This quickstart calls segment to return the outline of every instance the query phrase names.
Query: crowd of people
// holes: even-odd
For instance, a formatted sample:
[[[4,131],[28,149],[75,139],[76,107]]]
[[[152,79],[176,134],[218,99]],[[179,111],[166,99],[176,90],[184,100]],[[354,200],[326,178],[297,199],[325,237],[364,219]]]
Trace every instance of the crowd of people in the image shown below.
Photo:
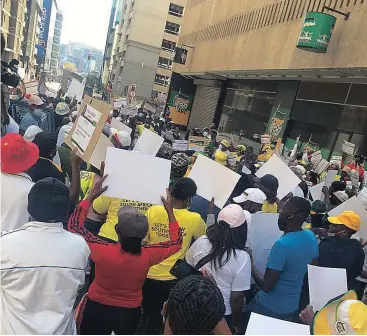
[[[328,212],[355,195],[367,206],[367,190],[364,186],[364,158],[358,155],[349,164],[330,164],[328,170],[338,170],[337,180],[323,190],[323,199],[313,200],[308,189],[324,179],[312,170],[312,151],[306,151],[287,159],[292,170],[302,182],[282,200],[278,198],[279,180],[270,173],[258,179],[254,174],[261,164],[264,150],[257,157],[252,147],[220,138],[215,123],[203,129],[190,129],[185,135],[172,121],[139,108],[135,116],[125,116],[113,109],[103,131],[117,149],[130,150],[145,128],[163,137],[164,142],[156,156],[172,161],[169,188],[160,205],[105,196],[104,167],[97,169],[82,160],[77,151],[70,148],[66,141],[82,105],[60,93],[53,99],[41,95],[25,95],[22,99],[30,108],[16,127],[5,128],[1,143],[1,333],[6,334],[211,334],[244,334],[252,312],[282,320],[310,325],[310,332],[317,334],[367,334],[367,299],[365,293],[367,277],[366,237],[354,238],[364,223],[356,212],[347,210],[336,216],[329,216]],[[198,155],[205,155],[240,174],[240,178],[225,206],[221,209],[197,194],[197,182],[187,177]],[[307,265],[346,269],[348,291],[317,312],[309,305]],[[258,270],[253,260],[250,236],[252,214],[259,213],[279,213],[278,226],[283,234],[272,247],[264,275]],[[207,138],[204,152],[176,151],[173,147],[175,140],[188,140],[190,136]],[[133,129],[131,134],[111,128],[111,117]],[[56,132],[49,131],[43,106],[52,110]]]

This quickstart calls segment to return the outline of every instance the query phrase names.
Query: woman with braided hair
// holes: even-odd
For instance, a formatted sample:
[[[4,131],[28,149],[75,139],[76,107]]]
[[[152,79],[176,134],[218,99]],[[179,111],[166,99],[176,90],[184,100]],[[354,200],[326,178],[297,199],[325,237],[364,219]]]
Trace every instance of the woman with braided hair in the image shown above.
[[[204,266],[208,273],[212,275],[223,296],[226,309],[225,313],[225,317],[229,326],[236,332],[239,330],[245,292],[250,289],[251,273],[251,260],[249,255],[245,250],[247,238],[247,229],[246,216],[241,206],[234,204],[230,204],[221,210],[218,215],[218,219],[217,223],[209,227],[205,236],[200,237],[191,247],[186,255],[186,260],[191,266],[196,267],[204,257],[208,256],[208,261]],[[209,214],[207,224],[209,224]]]
[[[217,286],[210,280],[201,275],[188,277],[178,282],[176,286],[171,291],[168,300],[163,309],[163,314],[166,320],[164,335],[209,335],[216,331],[216,334],[229,334],[231,331],[225,329],[226,325],[222,322],[225,311],[224,301],[221,293]],[[224,331],[220,333],[220,329]]]

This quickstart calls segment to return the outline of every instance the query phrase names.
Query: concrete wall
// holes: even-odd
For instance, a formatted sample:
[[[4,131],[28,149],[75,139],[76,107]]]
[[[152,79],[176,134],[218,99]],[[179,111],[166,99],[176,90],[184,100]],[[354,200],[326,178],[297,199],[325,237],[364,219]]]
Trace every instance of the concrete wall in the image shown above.
[[[125,58],[123,65],[123,70],[121,76],[121,83],[118,84],[117,90],[120,94],[124,92],[124,86],[127,85],[136,84],[136,92],[138,98],[150,98],[154,83],[156,68],[160,51],[158,47],[155,51],[152,47],[130,42],[127,46]]]
[[[361,0],[351,1],[323,0],[236,0],[232,1],[224,0],[189,0],[186,7],[179,43],[190,45],[195,48],[190,50],[186,66],[175,66],[175,71],[186,73],[197,73],[214,71],[272,69],[341,68],[352,67],[367,67],[367,3]],[[303,51],[296,48],[296,44],[303,20],[304,14],[308,11],[321,11],[324,4],[341,11],[351,12],[349,20],[344,20],[343,16],[331,13],[337,17],[337,21],[327,54],[317,54]]]

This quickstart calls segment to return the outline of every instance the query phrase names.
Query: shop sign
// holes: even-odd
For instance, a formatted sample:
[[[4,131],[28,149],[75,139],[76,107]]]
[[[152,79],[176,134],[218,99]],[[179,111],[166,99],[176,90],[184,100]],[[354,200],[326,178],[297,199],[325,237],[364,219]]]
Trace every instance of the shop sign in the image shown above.
[[[297,48],[308,51],[312,52],[321,53],[326,53],[328,48],[329,42],[332,36],[332,34],[336,21],[336,17],[325,13],[317,12],[308,12],[306,14],[304,22],[298,39]]]

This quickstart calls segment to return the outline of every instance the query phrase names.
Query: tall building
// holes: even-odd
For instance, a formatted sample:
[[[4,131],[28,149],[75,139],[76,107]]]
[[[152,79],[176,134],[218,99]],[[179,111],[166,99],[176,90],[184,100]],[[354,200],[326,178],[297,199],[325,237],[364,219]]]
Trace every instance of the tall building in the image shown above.
[[[60,75],[60,45],[62,28],[63,20],[63,15],[61,11],[57,10],[56,14],[56,18],[54,31],[52,43],[51,58],[51,70],[52,74],[57,75],[55,76]]]
[[[24,62],[25,74],[25,81],[31,81],[36,79],[37,61],[37,49],[36,47],[41,29],[42,6],[43,0],[27,0],[27,7],[28,19],[25,26],[25,40],[23,44],[23,59],[20,59]]]
[[[102,81],[105,85],[111,78],[111,76],[113,61],[112,61],[118,38],[120,20],[121,20],[122,11],[124,4],[124,0],[113,0],[111,9],[109,25],[108,29],[104,54],[103,61],[102,77]]]
[[[260,148],[260,135],[266,133],[287,147],[292,148],[298,136],[302,145],[308,144],[322,151],[324,158],[342,154],[343,139],[354,143],[359,153],[367,155],[367,63],[365,43],[367,39],[367,2],[363,0],[346,1],[330,0],[301,0],[293,1],[285,0],[227,1],[205,0],[188,0],[185,10],[184,21],[180,35],[179,44],[189,46],[186,64],[175,65],[175,70],[184,76],[175,85],[175,93],[184,94],[189,80],[196,91],[187,128],[208,126],[213,120],[222,132],[230,134],[238,141],[241,129],[245,135],[245,143]],[[174,121],[178,114],[183,99],[170,99]]]
[[[170,82],[172,70],[172,62],[182,20],[186,0],[162,0],[158,1],[144,0],[125,0],[119,24],[116,46],[112,56],[112,67],[110,79],[112,83],[112,96],[123,96],[124,87],[132,84],[136,84],[136,94],[138,98],[150,98],[153,93],[167,93]]]
[[[23,54],[22,46],[24,41],[25,29],[27,18],[27,0],[2,0],[1,15],[1,30],[4,35],[6,43],[6,48],[2,57],[3,60],[8,62],[13,59],[19,59]]]
[[[44,71],[51,72],[51,59],[54,33],[55,29],[56,20],[57,4],[56,0],[43,0],[42,7],[42,12],[39,37],[38,42],[36,46],[37,50],[37,57],[38,71]]]

